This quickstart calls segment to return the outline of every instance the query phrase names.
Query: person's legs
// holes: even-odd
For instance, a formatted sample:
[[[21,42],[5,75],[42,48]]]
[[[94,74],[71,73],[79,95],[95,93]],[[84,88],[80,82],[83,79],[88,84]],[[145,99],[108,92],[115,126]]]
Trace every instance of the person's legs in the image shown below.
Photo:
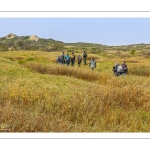
[[[66,64],[68,67],[69,63],[69,60],[66,60]]]
[[[72,60],[72,66],[74,66],[74,62],[76,61]]]
[[[80,67],[81,62],[78,62],[78,67]]]
[[[72,65],[72,58],[71,60],[71,67]]]
[[[81,66],[81,60],[79,63],[79,66]]]
[[[62,59],[62,64],[64,64],[64,59]]]
[[[83,60],[84,58],[84,65],[86,65],[86,58],[84,56]]]

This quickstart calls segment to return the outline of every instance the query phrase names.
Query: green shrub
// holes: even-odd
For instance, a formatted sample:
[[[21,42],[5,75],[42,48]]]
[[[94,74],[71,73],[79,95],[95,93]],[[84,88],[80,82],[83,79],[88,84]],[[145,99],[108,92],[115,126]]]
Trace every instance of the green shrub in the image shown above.
[[[133,50],[131,50],[130,53],[133,57],[134,56],[136,51],[135,49]]]

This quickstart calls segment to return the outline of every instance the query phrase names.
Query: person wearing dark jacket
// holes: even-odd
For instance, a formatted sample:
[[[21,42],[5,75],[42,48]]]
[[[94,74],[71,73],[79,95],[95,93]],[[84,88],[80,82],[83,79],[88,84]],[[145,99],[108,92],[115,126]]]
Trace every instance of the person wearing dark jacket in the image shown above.
[[[61,55],[62,59],[62,64],[65,64],[65,55],[63,51],[62,53],[62,57]]]
[[[62,64],[62,61],[61,56],[58,56],[57,59],[58,64]]]
[[[117,61],[114,67],[113,65],[113,71],[114,75],[118,76],[118,72],[117,71],[119,63],[118,65]]]
[[[119,76],[124,74],[125,72],[125,67],[123,71],[124,64],[123,66],[119,64],[116,62],[116,65],[112,67],[114,68],[112,69],[114,73],[114,75]],[[126,66],[126,65],[125,64],[125,66]]]
[[[126,64],[126,61],[124,61],[122,65],[122,74],[125,75],[128,73],[128,68]]]
[[[86,65],[87,54],[84,50],[83,55],[84,65]]]

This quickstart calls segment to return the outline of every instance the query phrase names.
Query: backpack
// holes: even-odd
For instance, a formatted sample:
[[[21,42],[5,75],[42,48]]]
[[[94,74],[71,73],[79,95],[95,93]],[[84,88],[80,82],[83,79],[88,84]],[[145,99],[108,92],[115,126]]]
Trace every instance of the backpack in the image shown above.
[[[115,71],[115,66],[113,66],[112,71]]]
[[[71,55],[71,59],[74,59],[75,57],[75,55]]]
[[[127,72],[128,70],[128,68],[126,64],[124,64],[126,63],[122,64],[122,70],[123,72]]]
[[[90,67],[93,68],[95,68],[96,67],[95,62],[96,61],[91,61],[90,63]]]
[[[66,56],[66,60],[70,60],[70,57],[68,56]]]
[[[123,70],[126,71],[128,70],[128,68],[126,64],[125,63]]]
[[[79,55],[78,60],[81,61],[82,59],[81,55],[80,57]]]
[[[85,53],[84,52],[83,57],[87,57],[87,53]]]
[[[117,72],[122,72],[122,66],[118,65],[117,70]]]
[[[128,69],[126,65],[124,68],[124,71],[127,71]]]

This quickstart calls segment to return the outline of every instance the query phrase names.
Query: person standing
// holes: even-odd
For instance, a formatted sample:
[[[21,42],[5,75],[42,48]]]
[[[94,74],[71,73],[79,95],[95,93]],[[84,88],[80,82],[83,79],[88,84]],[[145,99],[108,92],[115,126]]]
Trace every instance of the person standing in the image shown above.
[[[57,60],[58,64],[62,64],[62,60],[61,56],[58,56],[56,60]]]
[[[78,67],[80,67],[82,60],[82,56],[79,54],[77,59],[78,63]]]
[[[65,57],[65,61],[67,66],[69,66],[70,62],[70,57],[68,53]]]
[[[63,51],[62,53],[62,57],[61,55],[62,59],[62,64],[65,64],[65,55]]]
[[[127,74],[128,70],[128,68],[126,64],[126,61],[124,61],[122,65],[122,74],[125,75]]]
[[[118,65],[119,65],[117,61],[115,65],[115,67],[114,65],[112,70],[114,74],[114,75],[118,76],[118,71],[117,73]]]
[[[114,75],[119,76],[123,74],[122,64],[121,66],[117,61],[115,65],[113,68]]]
[[[91,58],[91,60],[89,64],[89,66],[94,72],[94,70],[96,67],[96,60],[95,62],[94,58]]]
[[[86,65],[87,54],[84,50],[83,55],[84,65]]]
[[[72,52],[70,59],[71,61],[71,66],[74,66],[75,60],[75,54]]]

